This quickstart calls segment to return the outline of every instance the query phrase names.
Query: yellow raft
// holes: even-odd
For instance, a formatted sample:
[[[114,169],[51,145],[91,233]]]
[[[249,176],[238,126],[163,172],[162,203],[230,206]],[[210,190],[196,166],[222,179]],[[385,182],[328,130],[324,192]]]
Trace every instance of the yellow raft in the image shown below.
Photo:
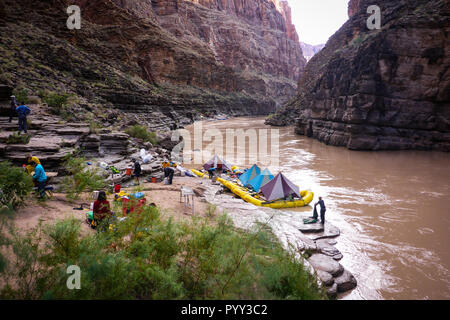
[[[203,173],[197,170],[193,169],[191,171],[196,175],[203,178],[209,178],[209,175],[205,173]]]
[[[266,202],[256,198],[246,189],[230,181],[225,180],[221,178],[217,178],[217,182],[218,181],[229,189],[235,194],[241,198],[245,201],[253,204],[257,206],[275,208],[273,209],[290,208],[307,206],[312,201],[314,197],[314,193],[311,191],[301,191],[300,194],[302,198],[301,200],[287,201],[289,200],[281,200],[270,202]]]

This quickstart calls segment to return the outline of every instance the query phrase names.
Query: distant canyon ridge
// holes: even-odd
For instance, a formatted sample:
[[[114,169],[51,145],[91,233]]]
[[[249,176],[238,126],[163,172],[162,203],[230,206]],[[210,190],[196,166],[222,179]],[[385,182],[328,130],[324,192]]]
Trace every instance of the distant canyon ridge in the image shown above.
[[[296,97],[268,118],[266,123],[279,126],[293,125],[298,134],[315,138],[327,144],[346,147],[355,150],[390,150],[409,149],[450,151],[450,7],[447,0],[350,0],[349,5],[349,19],[329,40],[324,48],[310,60],[300,78]],[[366,23],[369,16],[366,9],[371,5],[377,5],[381,10],[381,30],[369,30]]]
[[[70,93],[75,96],[67,111],[76,120],[94,119],[106,126],[114,125],[119,121],[128,124],[138,122],[156,130],[174,129],[196,120],[202,115],[226,114],[234,116],[245,115],[267,115],[295,95],[298,80],[306,65],[299,42],[299,37],[292,22],[291,9],[286,1],[272,0],[54,0],[44,1],[14,0],[0,0],[0,83],[36,95],[40,92]],[[79,5],[82,13],[82,30],[69,30],[66,26],[67,15],[66,10],[69,5]]]

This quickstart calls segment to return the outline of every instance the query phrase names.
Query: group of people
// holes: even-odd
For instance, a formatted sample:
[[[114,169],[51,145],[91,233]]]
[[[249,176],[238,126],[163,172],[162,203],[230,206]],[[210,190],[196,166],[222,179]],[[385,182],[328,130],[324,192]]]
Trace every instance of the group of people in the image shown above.
[[[23,130],[26,135],[27,132],[27,117],[31,112],[30,107],[26,106],[24,102],[20,102],[20,104],[18,104],[15,96],[13,95],[11,98],[9,123],[11,123],[13,118],[13,117],[18,116],[19,135]]]
[[[92,219],[88,218],[86,222],[94,228],[96,228],[100,225],[105,225],[104,221],[110,221],[114,216],[109,202],[107,199],[105,191],[100,191],[96,200],[94,201],[92,211]],[[168,184],[172,184],[174,173],[174,168],[177,165],[166,160],[165,160],[162,165],[165,177],[167,178]],[[140,183],[139,177],[140,178],[142,171],[140,163],[138,159],[133,159],[134,166],[133,175],[139,185]]]

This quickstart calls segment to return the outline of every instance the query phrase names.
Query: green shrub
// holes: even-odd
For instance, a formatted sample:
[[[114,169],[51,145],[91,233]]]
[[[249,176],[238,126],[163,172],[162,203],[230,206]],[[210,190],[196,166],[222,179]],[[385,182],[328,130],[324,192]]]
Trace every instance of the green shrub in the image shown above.
[[[28,90],[24,88],[19,88],[21,89],[16,89],[13,91],[13,95],[15,95],[16,99],[19,104],[23,102],[25,104],[29,102],[28,97]]]
[[[126,133],[135,138],[144,140],[144,141],[152,143],[154,145],[158,143],[156,135],[156,134],[157,133],[148,131],[146,127],[139,125],[135,125],[131,127],[130,127],[125,130]]]
[[[71,200],[78,199],[82,192],[91,192],[95,190],[100,190],[106,188],[107,185],[104,178],[100,173],[96,171],[96,168],[88,166],[86,159],[73,157],[71,156],[66,159],[64,166],[65,169],[70,175],[65,178],[64,181],[63,189],[66,193],[66,197]]]
[[[6,143],[7,144],[28,144],[31,138],[31,135],[29,134],[20,135],[19,133],[15,132],[7,138]]]
[[[147,207],[138,215],[132,213],[126,219],[103,232],[92,233],[86,236],[81,236],[79,220],[62,220],[51,226],[39,227],[24,236],[5,236],[0,232],[0,239],[13,238],[9,245],[16,255],[4,268],[3,274],[7,276],[4,282],[0,283],[0,298],[17,299],[224,299],[322,299],[326,297],[314,276],[308,274],[301,261],[296,260],[293,254],[285,252],[271,234],[262,229],[254,232],[245,232],[235,229],[229,219],[224,216],[214,226],[205,219],[195,219],[189,222],[176,223],[169,219],[163,219],[159,210],[153,207]],[[67,265],[78,265],[81,270],[81,290],[68,290],[66,286],[67,276],[66,271]],[[22,278],[16,287],[9,285]],[[18,235],[12,228],[9,234]]]
[[[56,93],[47,93],[49,94],[44,94],[43,98],[43,102],[47,103],[48,106],[53,109],[60,109],[64,107],[67,103],[69,96],[68,94],[64,94],[60,95]]]
[[[42,99],[43,102],[47,104],[50,109],[51,113],[62,117],[69,122],[73,117],[69,109],[67,111],[67,105],[70,95],[68,94],[62,94],[62,95],[55,93],[48,92],[41,90],[37,93]]]
[[[7,161],[2,161],[4,162],[0,162],[0,200],[1,204],[6,206],[12,209],[16,208],[23,204],[26,198],[31,192],[33,188],[33,184],[32,179],[22,168],[13,167],[11,163]]]

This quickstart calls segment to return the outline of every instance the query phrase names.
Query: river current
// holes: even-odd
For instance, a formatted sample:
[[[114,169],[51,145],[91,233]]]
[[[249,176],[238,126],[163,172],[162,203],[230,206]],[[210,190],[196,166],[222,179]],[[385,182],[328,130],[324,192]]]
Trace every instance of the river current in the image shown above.
[[[314,202],[320,195],[324,198],[327,208],[327,219],[342,231],[336,246],[345,257],[339,262],[354,275],[358,282],[357,288],[339,297],[343,299],[450,299],[450,153],[412,151],[374,152],[351,151],[341,147],[333,147],[303,136],[296,135],[292,127],[274,128],[264,125],[264,118],[236,118],[223,121],[202,121],[202,130],[217,129],[224,133],[228,129],[257,129],[278,130],[279,140],[279,164],[267,166],[274,175],[280,171],[304,190],[309,189],[315,193]],[[236,160],[233,164],[249,167],[248,159],[253,151],[246,145],[248,157]],[[292,210],[312,212],[312,206]],[[186,128],[193,133],[193,126]],[[203,148],[211,142],[204,142]]]

